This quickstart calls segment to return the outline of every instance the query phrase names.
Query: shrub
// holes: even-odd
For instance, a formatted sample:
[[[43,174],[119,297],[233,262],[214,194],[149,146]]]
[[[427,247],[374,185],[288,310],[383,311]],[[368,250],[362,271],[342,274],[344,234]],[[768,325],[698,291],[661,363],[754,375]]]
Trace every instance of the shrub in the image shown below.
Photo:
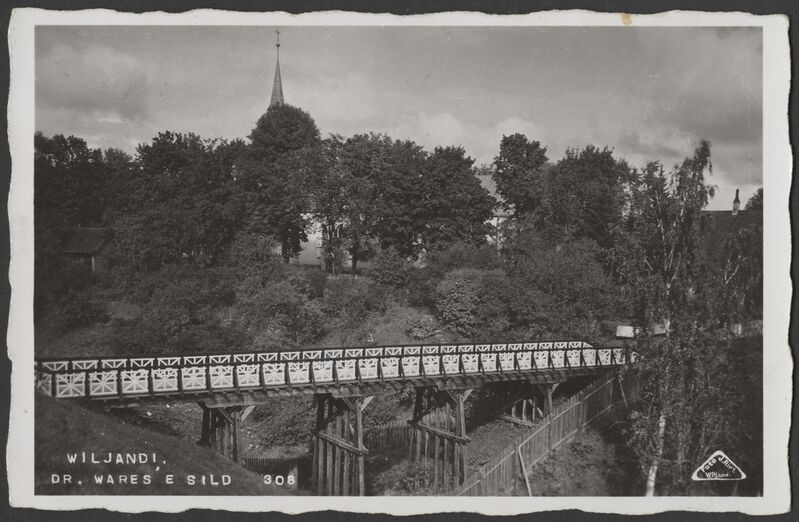
[[[386,287],[371,282],[355,280],[348,278],[327,281],[322,307],[323,311],[329,316],[350,320],[361,319],[366,315],[373,312],[383,313],[388,309],[391,299],[391,293]]]
[[[563,241],[554,246],[532,235],[522,235],[508,246],[511,257],[509,276],[512,291],[507,295],[513,324],[525,329],[532,335],[571,336],[584,336],[592,334],[598,320],[616,316],[618,303],[616,295],[617,291],[598,259],[599,250],[594,242],[587,240]]]
[[[261,234],[245,233],[240,233],[236,237],[229,248],[226,261],[227,265],[233,268],[240,274],[251,277],[255,276],[264,282],[278,280],[285,276],[286,266],[278,252],[278,244],[273,238]]]
[[[509,311],[507,304],[508,295],[511,290],[509,282],[501,270],[458,269],[447,274],[438,285],[436,289],[436,311],[440,319],[458,333],[468,336],[489,336],[505,334],[510,326]]]
[[[165,349],[187,352],[195,351],[212,352],[226,351],[246,346],[248,341],[246,333],[222,320],[222,313],[234,304],[236,297],[231,280],[224,269],[217,269],[173,266],[163,268],[146,276],[131,287],[131,297],[141,305],[142,313],[138,319],[123,321],[117,320],[112,323],[111,348],[117,353],[156,353]]]
[[[411,316],[406,319],[406,330],[408,335],[411,339],[418,340],[426,339],[433,335],[436,325],[432,318],[425,315],[419,314]]]
[[[206,269],[185,278],[177,280],[154,289],[144,308],[142,319],[145,323],[151,324],[154,329],[162,331],[167,338],[176,336],[191,325],[202,325],[217,322],[216,312],[219,308],[232,305],[235,299],[235,294],[228,282],[214,277],[215,273]]]
[[[374,488],[375,490],[397,495],[430,495],[434,493],[432,490],[433,482],[433,468],[428,464],[416,464],[405,462],[391,467],[376,478]]]
[[[421,268],[414,268],[409,271],[408,276],[407,289],[408,301],[411,306],[430,307],[435,305],[436,287],[441,279],[440,275],[436,273],[434,269],[428,266]]]
[[[429,260],[429,266],[436,272],[442,275],[453,270],[461,268],[472,268],[486,270],[492,270],[501,268],[501,262],[498,254],[496,248],[490,245],[476,246],[464,243],[454,243],[445,249],[431,254]]]
[[[48,318],[55,330],[64,332],[88,326],[96,322],[103,322],[108,321],[109,317],[104,307],[90,299],[85,292],[71,291],[57,302]]]
[[[240,308],[244,321],[252,331],[267,330],[275,334],[272,338],[276,341],[286,342],[294,345],[305,343],[318,337],[323,332],[323,318],[319,306],[310,302],[306,296],[299,292],[287,281],[268,283],[261,291],[241,303]]]
[[[431,253],[427,259],[427,265],[420,269],[413,269],[409,271],[407,285],[409,305],[434,307],[436,298],[436,288],[446,274],[455,270],[469,268],[481,270],[496,270],[502,267],[498,254],[495,248],[489,245],[484,245],[479,247],[464,243],[455,243],[443,250]]]
[[[145,355],[162,351],[167,344],[167,339],[160,330],[153,330],[151,324],[145,324],[141,319],[130,321],[116,319],[112,321],[112,333],[108,341],[109,348],[112,353],[120,355]]]
[[[444,278],[436,287],[436,300],[435,307],[439,317],[446,324],[450,326],[456,331],[465,335],[471,335],[476,332],[479,321],[478,312],[482,272],[471,269],[460,269],[447,274]]]
[[[306,283],[306,291],[309,298],[314,299],[318,299],[324,297],[324,292],[328,282],[328,275],[325,271],[319,270],[311,270],[305,275]]]
[[[392,248],[379,251],[373,260],[373,268],[370,270],[369,274],[374,280],[383,285],[395,288],[402,288],[407,285],[409,278],[409,274],[413,267],[411,262],[401,256]]]
[[[243,330],[234,327],[210,323],[206,325],[193,325],[183,331],[168,343],[180,353],[209,353],[242,350],[250,345],[251,339]]]

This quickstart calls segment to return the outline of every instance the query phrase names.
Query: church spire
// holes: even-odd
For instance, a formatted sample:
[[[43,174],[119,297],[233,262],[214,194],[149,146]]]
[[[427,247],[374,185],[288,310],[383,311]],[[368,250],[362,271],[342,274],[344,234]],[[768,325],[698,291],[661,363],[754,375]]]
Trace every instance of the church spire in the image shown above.
[[[270,103],[270,107],[284,103],[281,75],[280,72],[279,56],[280,42],[279,38],[280,34],[279,29],[276,30],[277,38],[276,44],[277,54],[277,59],[274,80]]]

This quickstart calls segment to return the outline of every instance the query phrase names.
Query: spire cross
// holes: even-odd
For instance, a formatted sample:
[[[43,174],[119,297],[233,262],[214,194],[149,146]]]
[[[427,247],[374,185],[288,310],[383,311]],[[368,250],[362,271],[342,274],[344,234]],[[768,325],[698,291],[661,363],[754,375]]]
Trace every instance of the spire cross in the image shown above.
[[[280,41],[279,36],[280,38],[280,32],[278,28],[275,32],[276,32],[277,38],[276,46],[279,50],[280,45]]]

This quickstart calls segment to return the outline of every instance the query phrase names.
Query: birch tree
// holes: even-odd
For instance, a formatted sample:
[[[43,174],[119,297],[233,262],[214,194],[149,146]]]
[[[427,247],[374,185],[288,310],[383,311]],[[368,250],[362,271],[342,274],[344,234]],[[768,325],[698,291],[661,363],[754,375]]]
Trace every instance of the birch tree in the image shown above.
[[[712,173],[710,143],[703,140],[692,155],[668,172],[657,162],[649,163],[641,173],[639,182],[633,187],[630,207],[625,226],[618,229],[615,247],[611,255],[617,275],[626,288],[633,304],[639,324],[645,327],[661,321],[665,323],[667,335],[665,341],[652,341],[639,347],[644,353],[644,371],[653,374],[643,394],[644,414],[633,417],[632,444],[641,456],[646,470],[646,496],[653,495],[667,440],[670,422],[674,422],[676,413],[685,414],[685,401],[692,392],[689,367],[693,362],[691,352],[679,348],[686,345],[675,333],[673,321],[678,314],[687,310],[686,306],[696,288],[697,252],[701,212],[713,195],[714,188],[705,182],[705,175]],[[672,430],[683,438],[689,435]],[[680,324],[679,335],[684,331]]]

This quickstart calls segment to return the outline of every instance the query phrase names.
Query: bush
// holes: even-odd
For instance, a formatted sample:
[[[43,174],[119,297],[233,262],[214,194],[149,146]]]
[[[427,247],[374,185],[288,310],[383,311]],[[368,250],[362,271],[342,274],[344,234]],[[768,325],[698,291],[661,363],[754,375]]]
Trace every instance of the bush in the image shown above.
[[[183,331],[168,343],[180,353],[209,353],[245,350],[251,343],[251,338],[247,333],[238,328],[213,323],[206,325],[193,325]]]
[[[406,332],[411,339],[418,340],[426,339],[432,336],[436,329],[436,325],[432,318],[426,315],[419,314],[417,315],[412,315],[406,319]]]
[[[428,267],[418,268],[411,269],[408,274],[407,291],[409,305],[423,307],[431,307],[435,306],[436,288],[442,277],[432,268]]]
[[[231,304],[235,298],[233,283],[238,280],[229,274],[229,270],[222,268],[200,268],[187,265],[185,266],[166,266],[139,279],[132,283],[128,289],[132,301],[138,304],[147,305],[156,294],[161,294],[166,291],[174,291],[181,292],[178,288],[182,287],[182,292],[186,294],[200,292],[203,298],[211,298],[215,303],[219,298],[227,304]]]
[[[110,351],[115,354],[128,356],[135,355],[145,355],[157,353],[163,351],[167,344],[167,339],[160,330],[153,330],[152,325],[143,323],[140,319],[129,321],[117,319],[112,321],[112,333],[108,341]]]
[[[508,300],[513,324],[526,330],[529,335],[564,336],[584,337],[593,334],[598,320],[616,316],[618,312],[617,291],[598,259],[600,251],[594,242],[587,240],[562,241],[558,244],[552,245],[534,235],[526,234],[517,238],[509,245],[510,265],[509,277],[511,284]]]
[[[431,465],[426,463],[415,464],[408,462],[403,462],[392,467],[378,476],[375,481],[374,489],[385,494],[400,495],[431,495],[436,493],[432,491],[433,481],[433,470]]]
[[[303,344],[316,338],[323,332],[323,317],[319,306],[309,301],[307,297],[298,291],[287,281],[268,283],[262,290],[241,303],[240,310],[247,326],[253,331],[266,331],[270,333],[270,338],[276,343]]]
[[[454,243],[445,249],[434,253],[430,255],[428,266],[441,275],[460,268],[472,268],[484,270],[493,270],[501,268],[501,262],[496,248],[490,245],[476,246],[464,243]]]
[[[322,307],[323,311],[330,317],[336,317],[347,320],[359,320],[369,313],[385,313],[391,301],[391,294],[387,287],[370,282],[356,280],[348,278],[327,281]]]
[[[278,252],[278,243],[271,237],[259,234],[247,233],[240,233],[236,237],[229,248],[226,261],[227,265],[243,276],[256,277],[264,282],[279,280],[285,276],[286,266]]]
[[[410,272],[413,268],[412,263],[402,257],[393,249],[386,249],[380,251],[373,260],[373,267],[370,271],[369,274],[374,280],[383,285],[395,288],[402,288],[406,286],[408,282]]]
[[[328,275],[325,271],[319,270],[311,270],[305,275],[306,283],[306,291],[309,298],[314,299],[318,299],[324,297],[324,292],[328,282]]]
[[[96,322],[103,322],[108,321],[109,317],[104,307],[90,299],[85,292],[70,291],[67,295],[60,299],[55,305],[48,319],[56,331],[65,332],[88,326]]]
[[[138,319],[125,321],[117,320],[112,323],[111,348],[117,353],[156,353],[166,349],[187,352],[221,352],[242,348],[248,344],[247,334],[222,319],[223,312],[234,304],[236,297],[231,280],[224,269],[217,269],[173,266],[163,268],[146,276],[131,287],[131,297],[141,305],[142,313]]]
[[[447,248],[430,254],[427,260],[427,265],[420,269],[411,269],[408,274],[407,288],[409,305],[434,307],[436,299],[436,288],[447,273],[460,269],[496,270],[502,267],[501,261],[495,248],[489,245],[478,246],[462,243],[454,243]]]
[[[508,323],[503,302],[506,285],[504,273],[498,270],[490,271],[471,269],[458,269],[447,274],[436,288],[436,297],[435,308],[440,319],[459,333],[470,336],[496,329],[488,323],[500,317],[503,329]]]
[[[193,277],[188,277],[168,283],[164,281],[164,286],[153,289],[152,294],[145,305],[142,317],[143,322],[152,325],[153,329],[161,331],[168,339],[180,334],[191,325],[205,325],[217,322],[216,314],[219,308],[232,305],[235,300],[235,294],[228,282],[214,277],[214,273],[206,269],[195,273]]]

